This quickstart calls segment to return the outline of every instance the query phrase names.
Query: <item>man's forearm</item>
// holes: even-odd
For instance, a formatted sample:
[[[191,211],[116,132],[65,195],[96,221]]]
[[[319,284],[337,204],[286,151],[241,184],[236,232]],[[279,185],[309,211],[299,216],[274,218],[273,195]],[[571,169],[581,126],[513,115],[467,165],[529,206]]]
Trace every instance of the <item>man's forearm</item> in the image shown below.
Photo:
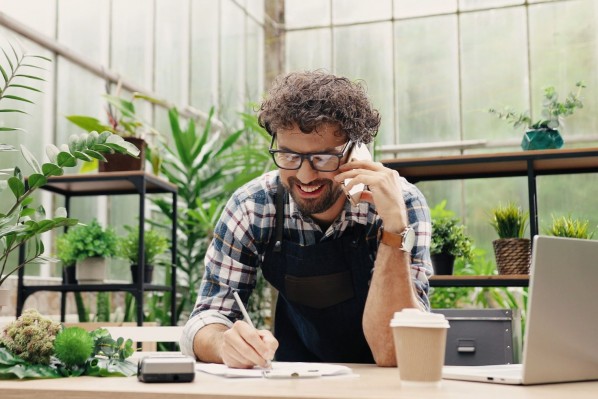
[[[410,269],[410,255],[396,247],[380,244],[364,312],[363,321],[364,334],[378,366],[395,366],[396,364],[392,331],[389,326],[390,321],[395,311],[399,311],[404,308],[419,308],[420,306],[411,278]]]
[[[209,324],[199,330],[193,340],[193,350],[196,357],[201,361],[211,363],[223,363],[221,352],[223,341],[223,333],[228,330],[228,327],[222,324]]]

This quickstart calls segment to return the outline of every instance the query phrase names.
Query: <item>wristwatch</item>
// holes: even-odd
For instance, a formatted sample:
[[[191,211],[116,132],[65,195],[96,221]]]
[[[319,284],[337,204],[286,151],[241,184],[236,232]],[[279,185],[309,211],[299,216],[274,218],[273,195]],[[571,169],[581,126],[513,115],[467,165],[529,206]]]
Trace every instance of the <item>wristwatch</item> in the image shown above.
[[[379,242],[389,246],[395,247],[399,247],[402,251],[410,253],[415,243],[415,231],[411,226],[407,226],[400,234],[385,231],[382,226],[379,230]]]

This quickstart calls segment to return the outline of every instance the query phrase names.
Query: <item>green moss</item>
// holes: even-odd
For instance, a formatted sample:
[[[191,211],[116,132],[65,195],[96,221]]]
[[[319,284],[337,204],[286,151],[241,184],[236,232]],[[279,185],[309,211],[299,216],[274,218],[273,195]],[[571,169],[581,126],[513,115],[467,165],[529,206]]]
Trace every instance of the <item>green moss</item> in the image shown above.
[[[54,344],[55,353],[56,357],[64,363],[67,367],[80,366],[84,365],[88,358],[90,358],[92,354],[94,345],[93,339],[87,331],[79,327],[71,327],[63,330],[57,335]]]

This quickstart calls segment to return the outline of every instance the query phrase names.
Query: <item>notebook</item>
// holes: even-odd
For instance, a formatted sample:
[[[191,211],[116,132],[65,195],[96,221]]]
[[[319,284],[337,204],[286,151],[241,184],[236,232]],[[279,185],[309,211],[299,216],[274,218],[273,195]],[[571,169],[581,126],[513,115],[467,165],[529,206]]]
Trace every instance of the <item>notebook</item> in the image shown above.
[[[535,384],[593,380],[598,380],[598,318],[597,313],[598,295],[598,241],[540,236],[535,236],[532,254],[527,317],[522,364],[487,366],[443,366],[443,378],[462,380],[509,384]]]

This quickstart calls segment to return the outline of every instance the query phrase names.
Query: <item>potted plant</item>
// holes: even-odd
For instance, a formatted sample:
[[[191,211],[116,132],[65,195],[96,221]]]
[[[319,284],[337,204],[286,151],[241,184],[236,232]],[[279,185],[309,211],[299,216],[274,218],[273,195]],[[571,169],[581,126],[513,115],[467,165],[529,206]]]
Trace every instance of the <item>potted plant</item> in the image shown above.
[[[545,232],[547,235],[559,237],[565,237],[583,239],[592,239],[594,232],[589,231],[589,220],[581,220],[569,216],[555,217],[553,214],[552,219],[552,224]]]
[[[446,203],[446,199],[431,210],[432,218],[432,234],[430,252],[435,275],[452,275],[455,258],[471,259],[472,253],[472,239],[464,233],[465,226],[459,223],[459,219],[455,217],[453,212],[445,209]]]
[[[163,254],[169,247],[168,239],[163,235],[154,230],[148,230],[144,232],[144,283],[151,283],[153,274],[153,268],[158,260],[159,255]],[[129,226],[125,226],[130,233],[119,241],[118,250],[118,256],[129,261],[131,270],[133,283],[138,283],[138,268],[139,262],[138,258],[139,252],[139,234],[138,230]]]
[[[76,284],[76,259],[73,254],[73,247],[70,243],[66,234],[64,234],[56,239],[56,257],[60,260],[64,268],[65,284]]]
[[[530,252],[531,248],[529,239],[523,238],[527,226],[528,218],[528,213],[524,211],[513,203],[509,202],[505,207],[501,205],[491,210],[491,224],[500,238],[493,241],[493,246],[498,270],[499,274],[529,274],[530,256]]]
[[[84,166],[83,171],[89,171],[98,168],[99,172],[145,170],[146,150],[149,152],[154,174],[158,174],[161,162],[161,153],[158,148],[146,140],[146,136],[156,137],[161,135],[148,124],[142,121],[136,114],[134,100],[138,98],[147,98],[141,95],[134,95],[131,101],[119,97],[106,94],[105,97],[108,103],[106,109],[107,125],[96,118],[82,115],[71,115],[66,117],[70,122],[87,131],[109,131],[122,137],[126,141],[136,146],[140,150],[139,157],[124,156],[118,153],[105,156],[106,160],[94,161]]]
[[[576,82],[577,92],[570,92],[564,102],[558,102],[558,94],[553,86],[544,89],[544,98],[541,118],[534,123],[527,111],[519,113],[514,111],[507,106],[502,112],[490,107],[489,112],[495,114],[501,119],[505,120],[516,128],[520,126],[526,126],[527,130],[524,135],[521,145],[523,150],[556,149],[561,148],[563,144],[563,140],[558,130],[565,117],[572,115],[577,108],[583,108],[583,104],[580,96],[582,89],[586,87],[583,82]]]
[[[104,154],[117,152],[134,156],[138,156],[139,150],[118,136],[108,132],[93,132],[89,134],[72,135],[66,144],[57,147],[51,144],[46,147],[47,162],[41,164],[25,146],[20,147],[21,154],[34,173],[27,175],[18,167],[6,169],[6,165],[0,164],[0,178],[5,179],[0,182],[0,191],[9,188],[14,197],[14,201],[3,201],[0,207],[0,307],[8,304],[7,290],[1,287],[9,276],[28,264],[40,261],[56,261],[44,255],[45,248],[41,238],[42,233],[61,227],[76,225],[77,220],[67,217],[64,207],[56,209],[52,217],[47,217],[43,206],[34,206],[33,193],[40,187],[44,186],[51,176],[59,176],[65,173],[65,168],[76,166],[79,160],[104,159]],[[7,52],[3,51],[7,62],[7,66],[0,65],[2,72],[0,82],[0,109],[5,116],[14,113],[26,113],[14,104],[4,107],[4,100],[31,102],[26,98],[29,91],[39,91],[28,85],[41,79],[34,74],[41,68],[33,63],[37,60],[51,61],[43,57],[25,54],[11,47],[13,56],[11,61]],[[16,249],[26,245],[25,260],[15,265],[9,257]],[[0,133],[12,132],[19,133],[20,127],[1,126]],[[0,144],[0,151],[17,151],[15,147],[5,144]]]
[[[76,261],[76,278],[80,284],[94,284],[103,283],[106,278],[106,258],[115,256],[117,252],[117,237],[114,231],[109,228],[105,229],[94,219],[89,225],[79,225],[71,229],[65,234],[67,246],[71,246],[72,256]]]

